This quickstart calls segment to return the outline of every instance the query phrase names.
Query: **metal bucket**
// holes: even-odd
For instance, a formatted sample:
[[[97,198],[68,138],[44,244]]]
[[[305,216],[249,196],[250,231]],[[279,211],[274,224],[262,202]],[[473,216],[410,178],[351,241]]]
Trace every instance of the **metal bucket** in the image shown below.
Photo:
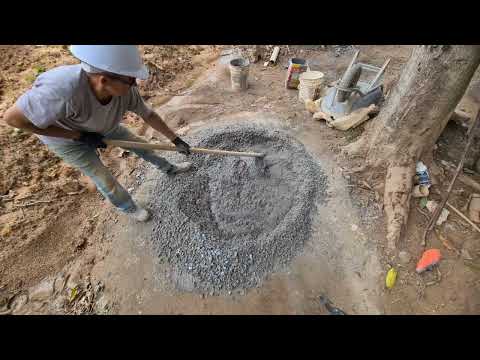
[[[249,62],[247,59],[241,58],[237,58],[230,61],[230,65],[231,86],[234,91],[245,91],[248,87]]]

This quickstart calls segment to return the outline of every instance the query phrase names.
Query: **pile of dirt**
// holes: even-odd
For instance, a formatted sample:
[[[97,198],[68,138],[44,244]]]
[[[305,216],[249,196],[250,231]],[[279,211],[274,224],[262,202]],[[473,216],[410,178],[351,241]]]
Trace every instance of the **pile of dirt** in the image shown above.
[[[195,167],[192,173],[181,175],[173,179],[165,177],[160,179],[152,195],[150,207],[153,211],[155,224],[152,239],[159,257],[174,265],[183,288],[190,291],[211,292],[228,291],[256,286],[264,276],[290,261],[310,236],[311,216],[314,211],[316,200],[325,197],[326,178],[321,169],[301,144],[281,131],[249,125],[241,121],[233,125],[206,129],[187,139],[195,146],[264,152],[266,156],[262,165],[253,158],[208,156],[196,155],[191,157]]]

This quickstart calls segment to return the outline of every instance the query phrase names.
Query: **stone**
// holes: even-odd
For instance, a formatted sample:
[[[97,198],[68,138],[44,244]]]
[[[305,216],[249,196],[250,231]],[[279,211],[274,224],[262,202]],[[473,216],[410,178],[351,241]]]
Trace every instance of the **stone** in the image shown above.
[[[107,300],[106,296],[101,296],[99,300],[97,301],[95,306],[97,314],[98,313],[104,313],[108,311],[110,306],[109,303],[108,298]]]
[[[81,273],[82,269],[81,262],[77,262],[72,268],[70,273],[69,276],[66,286],[68,289],[72,289],[76,287],[81,281],[82,278]]]
[[[404,265],[408,264],[411,260],[411,255],[406,251],[400,251],[399,256],[400,262]]]
[[[65,296],[59,296],[53,301],[52,305],[54,312],[59,313],[59,314],[63,313],[64,309],[68,302],[67,297]]]
[[[30,292],[29,297],[31,301],[44,301],[48,299],[53,293],[54,289],[54,280],[52,279],[46,279],[39,284]]]
[[[0,236],[2,237],[6,237],[9,236],[12,231],[11,226],[8,224],[6,224],[2,229],[0,232]]]
[[[60,274],[54,281],[54,289],[53,289],[55,293],[61,292],[63,289],[64,285],[66,285],[65,282],[66,279],[64,274]]]
[[[28,302],[28,296],[25,294],[18,294],[12,301],[10,307],[12,311],[13,314],[19,314],[23,313],[24,307]]]
[[[464,248],[461,251],[461,255],[463,259],[468,260],[473,260],[473,259],[468,250]]]

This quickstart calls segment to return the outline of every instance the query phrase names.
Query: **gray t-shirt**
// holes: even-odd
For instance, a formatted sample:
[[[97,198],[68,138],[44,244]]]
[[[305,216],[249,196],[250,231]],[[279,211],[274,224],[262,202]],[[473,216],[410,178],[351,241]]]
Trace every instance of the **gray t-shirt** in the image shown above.
[[[82,70],[81,65],[69,65],[54,68],[38,76],[32,87],[17,100],[16,104],[26,117],[37,127],[43,129],[53,125],[71,130],[94,132],[106,135],[116,129],[127,111],[132,111],[145,119],[151,114],[151,110],[141,97],[136,87],[131,87],[129,93],[125,96],[113,97],[108,104],[102,105],[95,96],[89,85],[86,73]],[[79,142],[69,139],[37,135],[44,144],[74,144]]]

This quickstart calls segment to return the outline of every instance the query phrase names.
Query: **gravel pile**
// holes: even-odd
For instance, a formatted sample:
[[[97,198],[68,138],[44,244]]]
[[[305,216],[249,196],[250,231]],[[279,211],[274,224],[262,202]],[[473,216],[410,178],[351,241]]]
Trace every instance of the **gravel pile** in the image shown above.
[[[194,171],[171,178],[160,176],[152,194],[150,207],[154,214],[152,239],[159,258],[167,261],[190,282],[192,291],[215,293],[253,287],[267,274],[288,263],[303,246],[310,236],[311,220],[316,201],[325,197],[326,178],[317,164],[300,143],[279,130],[238,124],[208,129],[186,138],[192,146],[263,152],[268,154],[262,162],[252,158],[194,155],[189,158],[194,164]]]

